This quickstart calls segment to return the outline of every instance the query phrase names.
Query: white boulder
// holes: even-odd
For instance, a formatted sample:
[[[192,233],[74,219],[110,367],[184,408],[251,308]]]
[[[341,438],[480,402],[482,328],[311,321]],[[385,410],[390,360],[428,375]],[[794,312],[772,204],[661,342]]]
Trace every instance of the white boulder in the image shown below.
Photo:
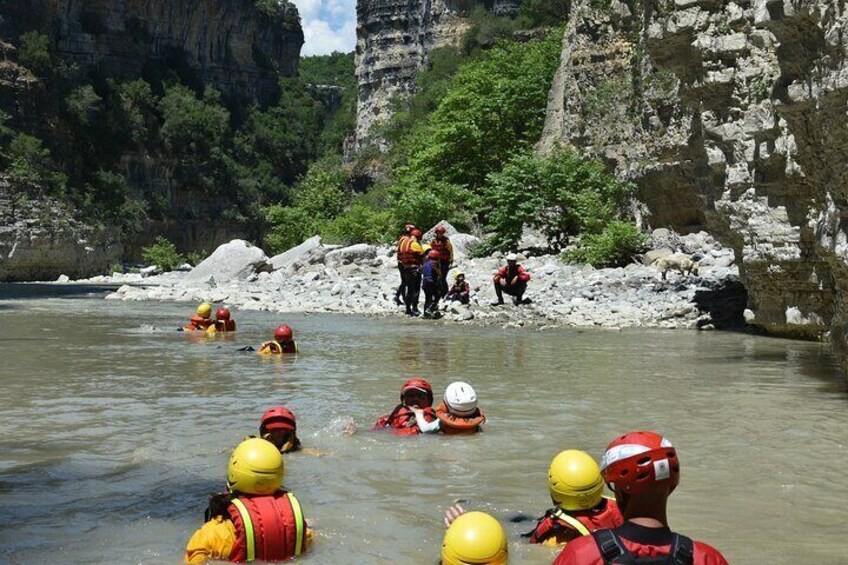
[[[243,240],[234,240],[220,246],[208,257],[188,273],[182,281],[184,285],[194,285],[208,281],[212,276],[216,282],[223,282],[234,280],[245,280],[259,272],[271,270],[268,258],[262,249],[258,248]]]
[[[371,261],[377,257],[377,247],[367,244],[357,244],[355,245],[334,250],[327,253],[324,259],[326,265],[331,266],[354,264],[359,265],[366,261]]]
[[[305,257],[309,253],[321,246],[321,237],[317,235],[290,249],[271,258],[270,262],[274,270],[282,269]]]

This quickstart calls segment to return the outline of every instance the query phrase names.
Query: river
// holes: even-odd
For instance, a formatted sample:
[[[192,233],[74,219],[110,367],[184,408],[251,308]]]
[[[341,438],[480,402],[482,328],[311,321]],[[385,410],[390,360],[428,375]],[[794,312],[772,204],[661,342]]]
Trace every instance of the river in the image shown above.
[[[551,457],[564,448],[580,448],[599,458],[607,442],[621,432],[645,428],[661,431],[677,445],[682,467],[682,483],[670,500],[671,526],[721,549],[732,563],[846,563],[848,398],[843,380],[824,345],[725,333],[666,331],[509,330],[407,320],[325,315],[285,315],[300,342],[301,356],[279,360],[236,351],[238,346],[262,342],[281,318],[271,313],[235,313],[240,333],[203,339],[173,331],[192,314],[193,304],[103,301],[99,294],[51,297],[0,285],[0,349],[2,355],[0,411],[0,490],[6,510],[0,515],[0,563],[178,563],[190,534],[201,525],[207,493],[223,488],[229,451],[245,436],[255,432],[259,416],[267,406],[283,402],[295,411],[303,444],[320,450],[324,456],[287,455],[285,484],[297,495],[319,533],[314,552],[303,561],[315,563],[435,563],[443,534],[442,513],[455,499],[468,499],[470,507],[491,512],[507,525],[512,563],[550,564],[554,551],[524,544],[518,535],[532,525],[507,521],[517,513],[535,514],[549,507],[546,474]],[[372,422],[395,405],[400,385],[409,374],[430,378],[439,396],[449,382],[460,378],[473,384],[489,419],[484,433],[469,437],[401,437],[368,431]],[[357,424],[354,436],[342,433],[346,420]]]

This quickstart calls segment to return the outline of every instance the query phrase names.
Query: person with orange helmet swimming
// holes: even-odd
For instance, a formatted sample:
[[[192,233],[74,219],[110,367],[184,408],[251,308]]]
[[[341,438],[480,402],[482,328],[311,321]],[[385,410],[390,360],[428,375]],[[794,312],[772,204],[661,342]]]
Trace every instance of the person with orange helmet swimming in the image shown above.
[[[256,560],[270,562],[289,560],[306,552],[312,544],[312,534],[298,499],[283,487],[285,466],[281,453],[272,443],[260,438],[250,438],[239,444],[232,453],[228,465],[227,484],[228,492],[210,496],[204,525],[193,534],[186,547],[185,562],[191,564],[205,564],[212,560],[227,560],[238,563]]]
[[[424,314],[424,318],[430,318],[437,317],[438,313],[438,305],[441,295],[441,290],[440,288],[442,276],[440,262],[440,252],[435,250],[430,250],[427,255],[422,266],[422,289],[425,295]]]
[[[236,332],[236,321],[231,319],[231,311],[225,306],[220,306],[216,311],[215,315],[216,319],[214,324],[216,332]]]
[[[293,338],[293,330],[288,324],[282,323],[275,329],[273,340],[267,341],[262,344],[258,351],[259,354],[268,355],[293,354],[297,354],[299,351],[297,343]]]
[[[420,269],[422,257],[424,252],[419,242],[423,235],[419,229],[412,229],[409,234],[403,235],[398,239],[397,252],[398,267],[401,275],[401,284],[404,289],[404,295],[403,302],[406,308],[406,314],[410,316],[420,316],[418,307],[421,284],[421,276]]]
[[[443,297],[448,293],[447,275],[451,268],[455,256],[453,246],[449,238],[446,234],[446,228],[442,225],[437,225],[434,230],[434,237],[429,244],[431,249],[439,252],[440,269],[442,276],[439,282],[440,292],[440,296]]]
[[[476,393],[471,385],[461,381],[451,383],[446,389],[442,401],[435,409],[437,419],[432,422],[425,421],[421,409],[412,409],[416,416],[419,430],[423,433],[436,433],[440,432],[446,435],[469,435],[482,431],[481,425],[487,420],[485,416],[478,406]]]
[[[432,387],[425,379],[415,377],[407,380],[401,388],[400,403],[387,415],[382,417],[376,422],[374,429],[390,428],[395,433],[401,435],[414,435],[420,433],[417,421],[432,422],[436,420],[436,415],[432,407],[433,399]],[[421,410],[421,418],[416,416],[415,410]]]
[[[202,302],[197,308],[194,316],[192,316],[188,324],[178,329],[181,331],[205,331],[214,325],[214,321],[211,316],[212,314],[212,306],[207,302]]]
[[[684,565],[727,565],[727,561],[719,551],[708,545],[674,532],[669,528],[667,516],[668,498],[680,482],[680,463],[676,450],[668,439],[659,434],[648,431],[638,431],[625,434],[612,441],[607,448],[601,463],[601,474],[608,487],[614,492],[616,501],[622,512],[625,522],[615,529],[601,529],[569,542],[555,560],[554,565],[602,565],[612,563],[642,564],[663,562]]]
[[[546,512],[532,531],[521,536],[529,538],[530,543],[558,546],[602,528],[616,528],[624,522],[616,502],[603,496],[604,483],[599,466],[590,455],[582,451],[571,449],[560,452],[551,462],[548,472],[549,490],[554,507]]]

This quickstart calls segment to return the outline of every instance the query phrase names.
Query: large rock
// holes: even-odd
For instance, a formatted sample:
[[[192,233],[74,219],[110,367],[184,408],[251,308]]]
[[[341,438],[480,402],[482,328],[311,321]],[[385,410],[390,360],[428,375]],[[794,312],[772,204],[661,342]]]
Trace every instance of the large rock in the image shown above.
[[[346,247],[332,251],[326,254],[325,259],[326,265],[333,266],[353,264],[360,265],[364,262],[374,260],[377,256],[377,247],[367,244],[357,244],[352,246]]]
[[[442,220],[434,226],[423,235],[423,241],[428,242],[435,237],[435,229],[440,226],[445,228],[445,233],[448,237],[452,238],[454,235],[459,233],[457,229],[451,224],[445,220]]]
[[[457,233],[450,237],[456,257],[454,258],[464,258],[471,254],[474,250],[481,242],[479,238],[469,234]]]
[[[321,246],[321,237],[317,235],[290,249],[271,258],[270,262],[274,270],[282,269],[305,257],[311,252]]]
[[[234,240],[218,247],[215,252],[199,264],[182,279],[185,285],[203,283],[213,277],[218,284],[233,280],[246,280],[251,276],[263,271],[269,271],[273,269],[263,250],[250,244],[243,240]]]

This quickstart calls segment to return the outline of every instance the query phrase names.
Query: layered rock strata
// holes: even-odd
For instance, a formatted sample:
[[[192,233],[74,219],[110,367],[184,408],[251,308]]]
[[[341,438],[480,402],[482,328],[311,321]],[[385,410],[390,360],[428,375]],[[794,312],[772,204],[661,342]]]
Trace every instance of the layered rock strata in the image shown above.
[[[644,222],[653,227],[669,226],[685,232],[705,228],[734,249],[756,323],[777,335],[812,337],[830,330],[836,349],[845,351],[848,314],[848,237],[844,218],[848,216],[848,188],[845,182],[848,147],[848,70],[845,57],[848,44],[848,19],[843,2],[816,0],[762,0],[735,2],[679,0],[657,3],[613,0],[609,7],[599,11],[590,0],[577,2],[564,37],[561,66],[551,91],[546,128],[540,150],[546,153],[562,142],[607,162],[620,177],[632,180],[638,188],[638,198],[645,206]]]
[[[371,144],[385,149],[385,144],[379,133],[379,126],[389,120],[397,103],[411,96],[416,91],[416,78],[420,70],[427,65],[430,52],[434,49],[448,45],[459,46],[470,25],[464,16],[477,5],[484,6],[496,15],[511,16],[518,12],[520,0],[390,0],[358,0],[357,5],[357,23],[356,73],[358,82],[358,100],[355,139],[349,150],[355,152]]]

